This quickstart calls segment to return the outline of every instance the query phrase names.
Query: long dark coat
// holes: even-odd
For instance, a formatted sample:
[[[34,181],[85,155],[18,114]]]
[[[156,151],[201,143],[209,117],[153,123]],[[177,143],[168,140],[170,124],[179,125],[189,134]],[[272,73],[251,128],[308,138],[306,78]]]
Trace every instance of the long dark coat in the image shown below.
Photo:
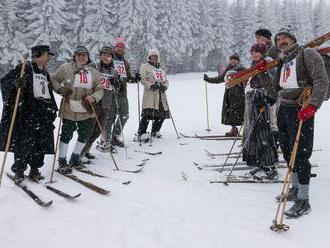
[[[226,89],[224,94],[222,108],[222,119],[221,123],[225,125],[238,126],[242,125],[244,120],[245,98],[244,85],[239,85],[232,88]],[[224,78],[227,72],[232,70],[237,72],[246,69],[240,65],[234,66],[228,65],[223,74],[217,77],[207,79],[209,83],[218,84],[224,82]]]
[[[45,70],[40,71],[35,63],[27,62],[25,70],[25,76],[27,79],[27,84],[22,88],[21,93],[18,110],[14,127],[10,149],[11,152],[22,152],[32,154],[39,153],[50,154],[54,154],[54,127],[53,123],[56,117],[56,113],[58,109],[55,101],[48,72]],[[13,111],[17,90],[15,86],[15,80],[20,76],[21,65],[19,65],[7,74],[0,80],[3,103],[3,109],[0,127],[0,150],[5,151],[6,142]],[[51,99],[35,98],[33,92],[33,71],[36,73],[41,73],[47,76],[48,80],[48,87]]]

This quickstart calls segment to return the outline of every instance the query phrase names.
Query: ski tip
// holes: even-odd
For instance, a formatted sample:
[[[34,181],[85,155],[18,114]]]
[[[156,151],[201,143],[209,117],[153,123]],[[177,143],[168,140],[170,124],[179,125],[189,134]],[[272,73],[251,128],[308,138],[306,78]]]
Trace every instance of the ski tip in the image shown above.
[[[40,206],[44,207],[48,207],[52,205],[53,203],[52,199],[50,202],[49,200],[49,202],[42,205]]]
[[[70,198],[71,199],[75,199],[81,196],[83,194],[79,193],[75,195]]]

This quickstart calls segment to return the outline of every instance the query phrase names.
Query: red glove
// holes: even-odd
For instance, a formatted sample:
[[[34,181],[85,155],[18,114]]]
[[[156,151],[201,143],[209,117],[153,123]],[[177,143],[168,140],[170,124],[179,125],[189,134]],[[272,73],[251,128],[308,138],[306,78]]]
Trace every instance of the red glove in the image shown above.
[[[267,64],[267,61],[265,60],[261,60],[263,61],[258,62],[255,67],[259,70],[261,71],[264,70]]]
[[[314,116],[317,110],[317,107],[316,107],[312,105],[308,105],[307,107],[303,108],[300,110],[299,110],[297,114],[299,121],[305,121]]]

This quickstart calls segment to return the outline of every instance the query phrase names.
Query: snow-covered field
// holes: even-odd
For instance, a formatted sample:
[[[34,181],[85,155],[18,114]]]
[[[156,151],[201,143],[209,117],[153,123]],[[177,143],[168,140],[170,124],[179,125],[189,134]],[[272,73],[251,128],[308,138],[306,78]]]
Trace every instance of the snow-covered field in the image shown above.
[[[314,153],[311,162],[320,166],[312,170],[319,175],[311,181],[311,197],[312,213],[298,220],[285,220],[291,228],[287,233],[275,233],[269,230],[277,205],[274,198],[281,188],[280,184],[229,185],[209,184],[209,180],[218,179],[224,176],[216,172],[199,171],[191,162],[222,163],[221,159],[212,159],[205,154],[204,148],[214,152],[228,152],[233,141],[200,141],[192,139],[177,138],[170,120],[165,121],[162,131],[163,139],[155,141],[152,147],[145,145],[141,147],[132,141],[138,125],[136,85],[129,85],[130,118],[124,130],[127,146],[128,160],[122,148],[116,156],[120,168],[131,169],[133,165],[145,158],[150,158],[141,174],[132,174],[113,171],[113,165],[108,155],[93,151],[99,157],[90,168],[100,173],[108,175],[108,179],[100,179],[82,174],[78,176],[112,191],[109,196],[102,196],[62,176],[55,175],[56,182],[54,186],[72,194],[81,192],[82,196],[74,201],[68,201],[47,190],[44,186],[29,183],[27,185],[46,200],[55,200],[49,209],[44,209],[35,204],[28,196],[5,177],[0,192],[0,248],[76,248],[94,247],[101,248],[178,248],[249,247],[260,248],[266,247],[315,248],[328,247],[330,219],[330,170],[328,165],[330,145],[328,128],[330,103],[326,102],[317,114],[314,147],[323,151]],[[173,116],[179,131],[187,134],[206,133],[205,90],[201,72],[169,76],[170,86],[168,97]],[[219,134],[228,131],[228,127],[220,125],[221,104],[224,86],[208,85],[209,97],[211,134]],[[42,172],[49,177],[53,156],[47,156]],[[161,156],[150,156],[134,152],[136,149],[154,152],[163,151]],[[9,171],[13,158],[10,153],[5,171]],[[130,185],[122,185],[126,180],[132,180]],[[182,172],[187,175],[187,182],[182,176]],[[281,170],[281,177],[286,172]]]

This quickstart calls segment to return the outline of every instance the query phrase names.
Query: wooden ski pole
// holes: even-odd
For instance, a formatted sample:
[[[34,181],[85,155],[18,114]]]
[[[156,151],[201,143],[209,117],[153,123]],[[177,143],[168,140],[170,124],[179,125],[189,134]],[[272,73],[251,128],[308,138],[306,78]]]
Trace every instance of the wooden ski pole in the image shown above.
[[[285,178],[284,182],[280,196],[280,200],[276,211],[275,217],[273,221],[273,225],[271,226],[271,230],[276,231],[286,231],[290,228],[289,227],[288,225],[283,224],[283,221],[285,209],[287,202],[287,196],[290,186],[291,177],[293,169],[294,169],[297,152],[298,149],[301,132],[303,121],[300,121],[297,133],[295,140],[294,146],[292,151],[290,160],[287,172]],[[280,215],[280,211],[280,210],[282,206],[282,211]],[[278,220],[279,216],[280,216],[279,222],[278,224]]]
[[[4,155],[1,163],[0,176],[0,189],[1,187],[1,186],[3,175],[5,165],[8,153],[10,146],[12,135],[15,123],[17,113],[19,102],[20,97],[21,93],[21,88],[18,88],[17,91],[16,95],[14,108],[13,113],[11,120],[8,134],[6,143]],[[25,71],[25,66],[29,55],[27,54],[23,54],[22,65],[20,73],[20,79],[22,79],[24,75]]]
[[[119,170],[119,168],[115,159],[110,149],[110,144],[108,142],[104,133],[104,131],[99,120],[98,116],[97,116],[95,108],[92,103],[90,103],[91,109],[92,107],[93,115],[94,115],[98,126],[101,132],[102,137],[104,140],[109,149],[109,151],[108,149],[111,158],[115,166],[116,170]]]
[[[228,154],[227,155],[224,163],[222,168],[220,172],[221,173],[223,172],[224,168],[226,165],[228,161],[228,160],[232,154],[232,151],[238,139],[235,139],[233,142],[233,143],[230,149]],[[243,127],[243,124],[240,128],[238,133],[236,137],[238,137],[239,136],[241,131]],[[241,152],[239,152],[238,155],[239,158],[241,156]]]
[[[292,173],[295,165],[296,157],[299,145],[299,141],[300,139],[303,122],[303,120],[300,120],[297,132],[295,139],[294,145],[292,150],[288,168],[285,178],[281,193],[280,194],[280,198],[276,211],[275,217],[273,221],[273,225],[269,228],[272,230],[276,232],[281,231],[285,231],[289,230],[290,226],[283,224],[285,209],[287,202],[287,196],[289,191],[291,180]],[[311,86],[307,86],[303,91],[300,96],[299,101],[301,103],[302,107],[304,107],[308,105],[308,100],[311,94],[312,90]],[[280,215],[280,210],[282,206],[282,210]]]
[[[211,131],[210,127],[209,118],[209,112],[208,97],[208,91],[207,82],[205,81],[204,80],[205,84],[205,96],[206,106],[207,122],[207,127],[206,131],[210,132]]]

